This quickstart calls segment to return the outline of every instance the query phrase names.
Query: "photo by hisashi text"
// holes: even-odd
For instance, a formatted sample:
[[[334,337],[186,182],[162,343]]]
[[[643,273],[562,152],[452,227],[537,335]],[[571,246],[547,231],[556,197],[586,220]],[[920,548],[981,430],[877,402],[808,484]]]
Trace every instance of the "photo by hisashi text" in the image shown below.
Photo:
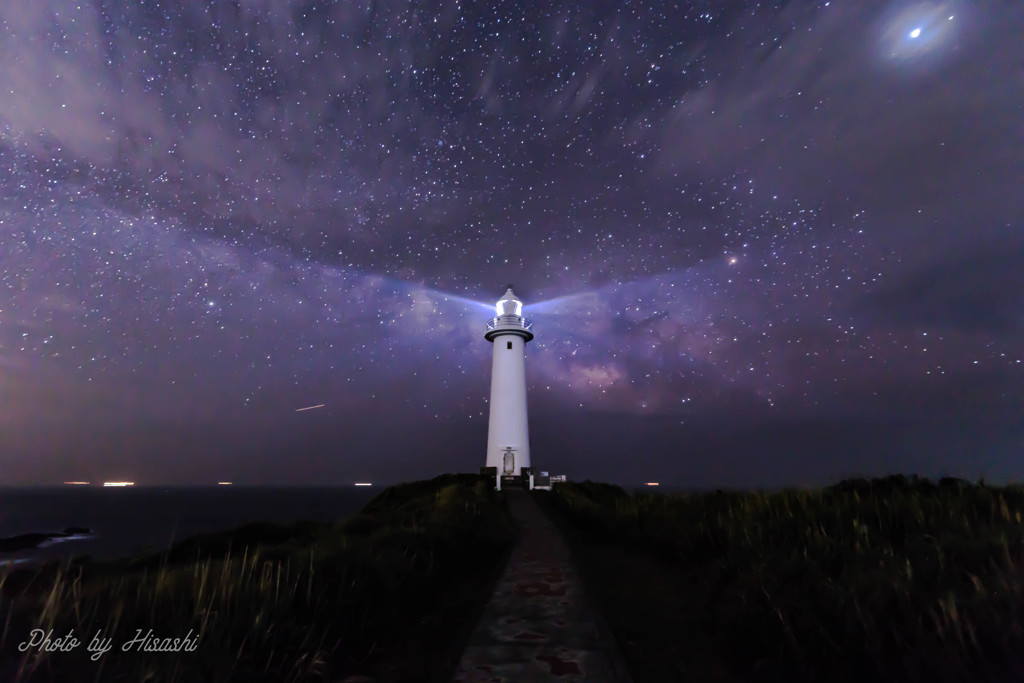
[[[192,652],[197,649],[200,636],[191,629],[184,637],[159,637],[153,634],[153,628],[144,633],[142,629],[137,629],[133,638],[120,644],[121,650],[125,652],[135,651],[142,652]],[[22,652],[34,649],[40,652],[71,652],[85,644],[75,636],[73,628],[65,636],[54,637],[53,630],[47,631],[37,628],[30,630],[29,639],[18,645],[18,650]],[[113,638],[105,637],[102,631],[97,631],[86,647],[92,661],[96,661],[114,647]]]

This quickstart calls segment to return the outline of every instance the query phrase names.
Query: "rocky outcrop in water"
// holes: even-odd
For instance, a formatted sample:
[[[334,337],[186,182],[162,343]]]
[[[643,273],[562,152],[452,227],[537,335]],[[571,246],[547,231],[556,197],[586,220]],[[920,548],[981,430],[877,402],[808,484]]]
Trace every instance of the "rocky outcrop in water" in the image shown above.
[[[57,542],[90,537],[93,533],[90,529],[82,527],[67,527],[62,532],[34,533],[22,534],[4,538],[0,538],[0,553],[8,553],[44,547]]]

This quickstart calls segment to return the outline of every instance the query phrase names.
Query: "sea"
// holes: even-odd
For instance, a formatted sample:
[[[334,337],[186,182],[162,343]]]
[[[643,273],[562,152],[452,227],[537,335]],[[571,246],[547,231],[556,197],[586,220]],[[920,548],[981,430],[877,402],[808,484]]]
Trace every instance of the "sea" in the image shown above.
[[[40,561],[86,556],[101,560],[166,549],[176,542],[197,534],[231,529],[252,522],[263,521],[281,523],[300,520],[337,521],[354,515],[382,489],[378,487],[343,487],[339,488],[297,487],[284,488],[229,486],[185,487],[140,487],[61,486],[34,488],[0,488],[0,539],[27,533],[55,533],[70,527],[81,527],[90,531],[39,548],[0,554],[0,567],[32,564]]]

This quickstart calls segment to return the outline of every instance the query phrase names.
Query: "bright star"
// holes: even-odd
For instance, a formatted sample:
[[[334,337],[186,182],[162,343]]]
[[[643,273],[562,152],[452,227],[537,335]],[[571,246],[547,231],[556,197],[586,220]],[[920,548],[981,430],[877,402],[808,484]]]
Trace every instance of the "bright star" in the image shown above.
[[[955,14],[951,10],[957,0],[933,0],[928,3],[911,3],[887,13],[879,19],[880,33],[880,47],[884,58],[899,64],[907,70],[937,67],[950,54],[951,41],[957,33],[957,22],[948,19]]]

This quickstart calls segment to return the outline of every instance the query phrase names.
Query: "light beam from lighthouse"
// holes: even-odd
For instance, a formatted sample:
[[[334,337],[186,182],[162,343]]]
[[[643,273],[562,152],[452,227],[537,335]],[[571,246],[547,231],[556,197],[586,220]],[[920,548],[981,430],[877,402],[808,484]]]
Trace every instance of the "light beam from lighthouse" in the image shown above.
[[[511,283],[496,305],[497,316],[488,322],[485,339],[493,344],[492,355],[492,369],[486,466],[496,468],[499,475],[522,475],[522,469],[530,467],[530,451],[528,427],[525,372],[525,346],[534,336],[531,330],[532,324],[522,316],[523,302],[513,293]]]

